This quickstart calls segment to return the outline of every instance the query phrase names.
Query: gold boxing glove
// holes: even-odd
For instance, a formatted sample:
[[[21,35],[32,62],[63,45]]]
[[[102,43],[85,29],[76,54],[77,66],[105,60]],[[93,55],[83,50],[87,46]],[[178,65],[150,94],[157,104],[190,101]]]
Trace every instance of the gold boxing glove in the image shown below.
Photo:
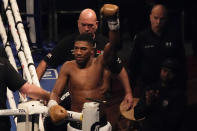
[[[54,100],[50,100],[48,103],[49,112],[48,110],[51,119],[53,123],[57,124],[64,120],[68,115],[67,112],[62,106],[58,105],[58,103]]]
[[[52,106],[49,110],[49,112],[52,122],[56,124],[57,124],[64,120],[68,115],[66,110],[61,106],[59,105],[54,105],[56,106]]]
[[[117,5],[111,4],[104,4],[100,11],[100,14],[107,19],[109,29],[112,30],[118,30],[120,26],[119,18],[118,17],[119,7]]]

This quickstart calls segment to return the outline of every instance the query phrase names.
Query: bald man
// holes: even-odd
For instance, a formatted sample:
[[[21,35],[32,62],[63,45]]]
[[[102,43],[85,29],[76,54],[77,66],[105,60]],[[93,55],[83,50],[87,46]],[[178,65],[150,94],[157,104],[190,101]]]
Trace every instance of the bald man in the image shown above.
[[[71,35],[64,38],[52,51],[53,52],[48,53],[44,58],[39,64],[36,70],[37,72],[38,78],[41,79],[41,78],[48,66],[55,68],[60,65],[69,60],[73,60],[74,58],[73,52],[74,44],[74,40],[76,36],[80,33],[80,34],[85,33],[91,33],[93,36],[94,40],[95,56],[99,56],[98,55],[103,53],[104,46],[108,43],[108,39],[102,35],[98,33],[97,34],[98,24],[97,17],[95,11],[94,11],[91,9],[84,9],[80,14],[78,21],[78,28],[79,32],[72,34]],[[115,60],[114,61],[111,65],[110,70],[111,68],[110,72],[117,74],[118,74],[118,77],[121,81],[125,90],[125,92],[126,94],[129,87],[130,89],[130,84],[129,82],[128,75],[125,68],[123,66],[122,68],[121,62],[118,58],[116,61],[116,58],[118,57],[114,56]]]
[[[160,4],[155,4],[152,8],[151,12],[149,16],[150,23],[150,27],[149,27],[143,31],[136,35],[136,37],[133,50],[131,54],[129,67],[132,86],[139,87],[140,90],[138,95],[139,95],[143,92],[143,88],[148,86],[153,83],[159,80],[160,70],[160,66],[163,61],[169,57],[178,59],[181,63],[183,72],[186,72],[185,64],[185,52],[183,44],[181,40],[180,32],[177,32],[173,27],[173,25],[170,25],[168,19],[168,13],[167,9],[164,5]],[[185,79],[183,79],[183,84],[185,81]]]
[[[95,54],[95,58],[96,57],[104,52],[103,50],[105,46],[109,41],[108,38],[105,37],[97,32],[98,26],[98,22],[96,14],[94,10],[88,8],[83,10],[82,10],[79,16],[78,23],[78,32],[75,33],[65,37],[60,42],[51,52],[47,54],[44,58],[39,64],[36,70],[37,72],[38,77],[40,80],[42,76],[47,68],[48,67],[56,68],[58,66],[63,64],[64,62],[69,61],[74,59],[73,51],[74,47],[74,42],[77,35],[84,33],[91,33],[93,37],[94,41],[94,46],[93,44]],[[111,73],[116,74],[118,78],[121,82],[123,85],[125,91],[125,95],[124,99],[131,105],[133,104],[131,93],[130,94],[131,89],[128,76],[126,69],[122,66],[121,61],[117,58],[119,57],[114,56],[114,60],[111,64],[108,71],[108,76],[105,80],[109,82],[111,77]],[[70,108],[69,103],[65,102],[63,102],[59,104],[67,108],[68,109]]]
[[[108,39],[96,33],[96,32],[98,28],[98,23],[97,19],[96,14],[92,9],[84,9],[80,14],[78,21],[78,31],[80,32],[77,32],[68,36],[64,37],[54,49],[44,57],[44,58],[39,64],[36,70],[37,72],[38,78],[41,79],[42,77],[42,76],[47,68],[48,67],[56,68],[57,66],[61,65],[66,61],[74,59],[73,51],[74,41],[75,37],[79,34],[84,33],[92,33],[95,41],[95,45],[96,55],[101,54],[104,47],[104,46],[108,41]]]
[[[98,33],[97,34],[98,24],[97,17],[95,11],[91,9],[84,9],[80,14],[78,21],[78,31],[80,32],[77,32],[66,37],[62,39],[59,43],[51,52],[47,54],[44,58],[39,64],[36,70],[37,74],[39,79],[41,79],[43,75],[47,68],[48,67],[56,68],[60,65],[61,65],[66,61],[74,59],[73,53],[73,49],[74,41],[75,37],[80,33],[89,33],[93,34],[94,41],[95,55],[96,56],[103,53],[103,50],[106,43],[108,43],[108,38],[107,38],[102,35]],[[122,68],[122,65],[116,62],[116,59],[115,62],[116,63],[118,64],[112,64],[114,68],[112,68],[112,72],[119,74],[119,77],[124,85],[124,86],[128,86],[128,83],[125,81],[128,77],[125,68]],[[118,59],[117,60],[118,62],[122,62]]]

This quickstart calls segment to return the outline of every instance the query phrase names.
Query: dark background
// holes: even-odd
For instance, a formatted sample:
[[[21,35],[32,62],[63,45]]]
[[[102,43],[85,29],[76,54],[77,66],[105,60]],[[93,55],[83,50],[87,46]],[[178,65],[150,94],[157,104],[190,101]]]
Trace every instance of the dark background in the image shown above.
[[[123,1],[117,0],[73,0],[69,1],[63,0],[35,0],[35,16],[37,24],[37,31],[40,36],[40,42],[46,41],[48,42],[53,41],[51,42],[56,42],[64,36],[69,33],[74,32],[77,28],[77,21],[79,13],[82,9],[87,8],[91,8],[95,10],[97,14],[99,20],[99,10],[101,6],[105,3],[114,3],[119,5],[120,9],[120,15],[122,24],[122,33],[127,33],[128,31],[132,35],[146,27],[148,23],[148,14],[151,4],[154,0],[121,0]],[[188,0],[187,1],[179,0],[156,0],[154,1],[164,2],[169,9],[172,23],[173,21],[177,27],[184,35],[184,41],[192,41],[192,35],[195,24],[195,4]],[[26,6],[24,0],[17,0],[20,11],[25,20],[25,12]]]
[[[197,54],[197,36],[196,38],[197,30],[197,24],[196,4],[191,0],[143,0],[73,0],[69,1],[63,0],[34,0],[34,16],[36,24],[36,34],[37,40],[36,45],[41,49],[46,49],[45,47],[52,49],[61,39],[71,33],[77,31],[77,21],[80,11],[86,8],[91,8],[95,10],[100,24],[99,29],[104,35],[108,36],[108,31],[105,25],[107,25],[100,18],[99,11],[102,5],[106,3],[111,3],[116,4],[120,7],[121,35],[121,39],[125,47],[121,50],[122,54],[122,58],[126,63],[132,49],[133,39],[136,33],[142,30],[148,26],[149,22],[149,14],[152,3],[156,2],[165,4],[169,10],[170,21],[173,28],[177,28],[182,35],[183,44],[188,45],[192,49],[190,54]],[[27,32],[27,38],[28,36],[28,31],[26,18],[30,15],[26,13],[26,4],[25,0],[17,0],[18,6],[22,16],[24,25]],[[6,13],[3,9],[1,3],[1,14]]]
[[[35,13],[34,17],[36,22],[36,27],[37,43],[40,49],[45,46],[50,46],[50,44],[56,45],[63,37],[77,30],[77,21],[80,11],[85,8],[91,8],[95,10],[97,14],[99,21],[99,10],[101,6],[105,3],[113,3],[119,5],[120,9],[121,29],[121,36],[124,46],[120,53],[122,57],[123,62],[127,63],[128,58],[132,49],[132,41],[135,34],[140,31],[149,25],[148,15],[152,3],[154,0],[90,0],[72,0],[68,2],[67,0],[35,0]],[[179,30],[182,35],[183,41],[186,48],[186,52],[190,52],[191,50],[187,50],[188,45],[192,45],[192,49],[196,49],[197,42],[197,16],[196,9],[197,7],[193,0],[155,0],[164,2],[169,9],[170,17],[170,22]],[[186,115],[185,122],[188,127],[192,127],[191,125],[195,126],[195,122],[197,105],[196,91],[197,79],[197,60],[192,57],[188,57],[188,72],[190,77],[189,82],[187,96],[188,94],[189,107]],[[27,15],[25,9],[26,11],[26,4],[25,0],[17,0],[18,4],[26,31],[28,31],[26,20]],[[107,36],[107,32],[104,27],[100,25],[100,31]],[[2,7],[2,0],[0,0],[1,14],[3,16],[5,12]],[[193,123],[189,124],[190,120]],[[102,21],[99,22],[102,23]]]

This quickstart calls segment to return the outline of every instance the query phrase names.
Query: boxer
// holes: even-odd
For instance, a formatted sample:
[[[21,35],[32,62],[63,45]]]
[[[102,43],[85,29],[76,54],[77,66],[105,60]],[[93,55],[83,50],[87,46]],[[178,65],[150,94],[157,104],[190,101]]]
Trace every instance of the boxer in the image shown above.
[[[107,70],[108,66],[113,60],[113,56],[115,56],[118,50],[117,46],[120,42],[119,33],[119,24],[118,13],[119,9],[117,5],[105,4],[102,8],[101,12],[108,20],[108,26],[110,30],[109,33],[109,38],[110,42],[105,46],[104,53],[95,58],[94,55],[93,39],[91,34],[81,34],[75,39],[74,46],[74,52],[75,60],[65,62],[62,67],[60,71],[59,76],[51,93],[50,100],[48,104],[50,116],[56,118],[51,118],[54,122],[58,122],[60,119],[64,119],[66,115],[65,111],[58,104],[59,99],[68,81],[69,85],[69,90],[71,97],[72,103],[71,110],[77,112],[81,112],[84,103],[89,101],[85,98],[90,98],[97,99],[103,101],[105,97],[104,96],[105,91],[109,88],[109,81],[105,79],[107,76]],[[131,97],[132,95],[130,90]]]

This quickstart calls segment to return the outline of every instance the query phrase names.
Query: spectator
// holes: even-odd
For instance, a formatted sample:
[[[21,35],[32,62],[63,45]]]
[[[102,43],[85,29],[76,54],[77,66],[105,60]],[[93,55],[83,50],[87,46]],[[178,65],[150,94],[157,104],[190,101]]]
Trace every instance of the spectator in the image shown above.
[[[160,81],[157,82],[149,86],[146,86],[145,89],[144,93],[137,105],[136,105],[134,109],[135,113],[135,118],[138,119],[145,118],[141,127],[142,129],[139,131],[171,131],[180,130],[181,127],[185,109],[186,105],[186,91],[181,82],[180,83],[181,69],[182,71],[181,66],[179,62],[175,59],[167,59],[162,63],[161,68],[160,77]]]

